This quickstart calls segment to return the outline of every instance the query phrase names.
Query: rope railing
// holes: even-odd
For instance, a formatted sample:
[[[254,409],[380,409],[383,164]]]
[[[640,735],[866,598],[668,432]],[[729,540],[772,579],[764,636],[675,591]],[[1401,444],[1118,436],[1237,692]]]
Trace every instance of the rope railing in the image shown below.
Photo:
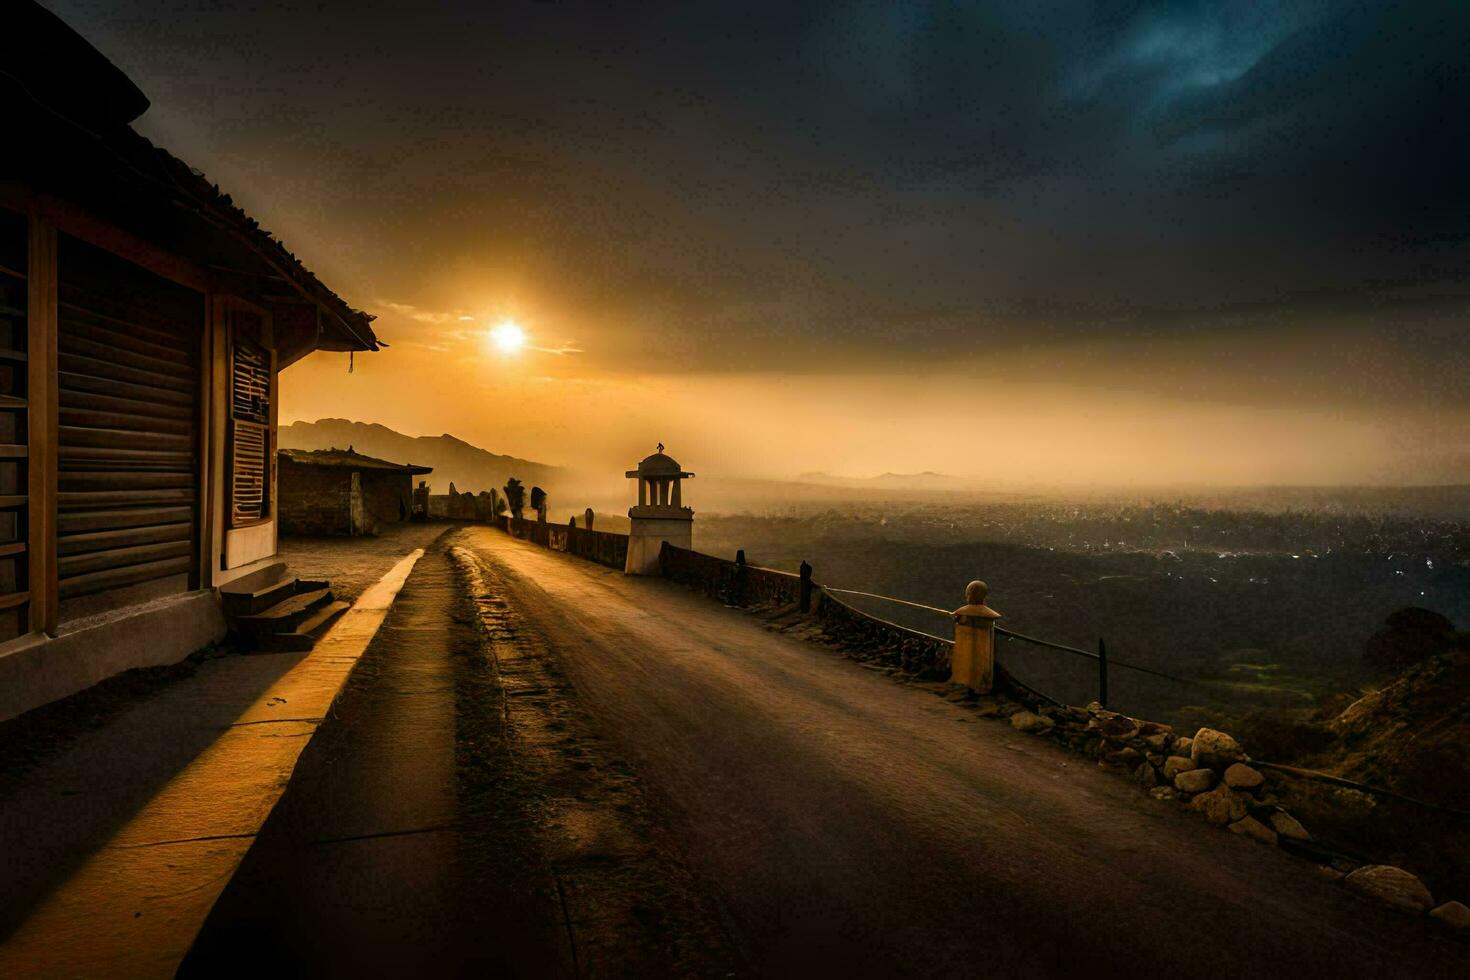
[[[1099,652],[1094,653],[1071,646],[1037,638],[996,625],[995,631],[998,636],[1090,659],[1099,664],[1099,703],[1107,704],[1107,668],[1116,667],[1195,687],[1206,687],[1204,683],[1184,678],[1151,668],[1113,659],[1107,656],[1105,642],[1099,639]],[[823,585],[825,592],[858,596],[889,602],[952,618],[953,611],[890,596],[857,590],[835,588]]]

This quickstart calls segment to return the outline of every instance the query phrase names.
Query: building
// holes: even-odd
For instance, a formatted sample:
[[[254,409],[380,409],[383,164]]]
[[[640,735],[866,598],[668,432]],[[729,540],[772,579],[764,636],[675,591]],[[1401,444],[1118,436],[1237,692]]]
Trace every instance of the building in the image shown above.
[[[625,472],[626,478],[637,480],[638,504],[629,509],[630,533],[624,573],[640,575],[660,574],[659,556],[665,542],[687,550],[692,549],[692,527],[694,511],[682,504],[682,480],[695,477],[694,473],[684,471],[678,462],[664,453],[664,446],[660,442],[655,453],[641,460],[636,470]]]
[[[302,535],[352,535],[375,534],[381,525],[409,520],[414,514],[413,477],[431,473],[433,468],[395,463],[359,454],[350,447],[345,450],[332,449],[315,451],[284,449],[278,450],[278,516],[280,533]]]
[[[30,0],[0,4],[0,115],[5,135],[0,161],[0,720],[130,668],[174,662],[226,633],[219,589],[276,569],[277,506],[274,455],[278,373],[313,350],[370,351],[378,348],[368,315],[348,305],[207,179],[130,128],[149,101],[127,77],[60,20]]]

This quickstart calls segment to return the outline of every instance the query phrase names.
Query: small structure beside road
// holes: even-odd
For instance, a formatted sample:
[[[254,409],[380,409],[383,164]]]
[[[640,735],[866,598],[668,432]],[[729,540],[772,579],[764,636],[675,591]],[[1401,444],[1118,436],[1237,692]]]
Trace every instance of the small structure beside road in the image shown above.
[[[413,478],[433,472],[431,467],[396,463],[360,454],[349,447],[345,450],[332,449],[315,451],[285,449],[279,450],[279,516],[282,533],[302,535],[352,535],[375,534],[381,525],[410,520],[415,508]]]
[[[660,442],[655,453],[643,459],[636,470],[626,472],[625,476],[638,481],[638,504],[629,510],[631,526],[625,573],[638,575],[660,574],[659,556],[664,543],[684,549],[692,549],[693,510],[682,505],[681,483],[683,479],[695,477],[695,473],[683,471],[678,462],[663,452],[664,446]]]

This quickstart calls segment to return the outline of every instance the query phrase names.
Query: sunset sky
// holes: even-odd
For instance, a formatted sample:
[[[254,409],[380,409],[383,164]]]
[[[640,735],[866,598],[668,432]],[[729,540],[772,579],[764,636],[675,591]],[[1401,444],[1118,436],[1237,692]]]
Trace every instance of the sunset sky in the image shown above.
[[[352,417],[415,434],[451,433],[487,448],[549,462],[624,468],[661,440],[696,472],[771,476],[933,470],[1003,482],[1441,482],[1470,480],[1470,128],[1470,3],[1188,3],[636,5],[48,0],[47,4],[132,76],[153,101],[138,128],[216,181],[350,302],[373,313],[388,350],[367,356],[316,354],[286,372],[282,418]],[[506,354],[486,338],[505,319],[522,326],[528,346]]]

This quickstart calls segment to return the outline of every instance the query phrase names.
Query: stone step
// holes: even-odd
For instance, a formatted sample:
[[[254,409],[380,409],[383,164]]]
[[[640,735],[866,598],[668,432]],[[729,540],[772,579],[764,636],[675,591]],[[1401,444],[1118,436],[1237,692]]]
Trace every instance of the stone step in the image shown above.
[[[258,636],[262,635],[289,632],[311,616],[319,608],[332,602],[334,597],[329,587],[319,587],[296,592],[257,613],[236,617],[236,625],[241,631]]]
[[[274,651],[306,652],[311,650],[315,643],[330,627],[338,618],[350,608],[350,604],[344,601],[337,600],[318,607],[310,616],[303,620],[291,631],[273,633],[263,639],[263,649]]]

